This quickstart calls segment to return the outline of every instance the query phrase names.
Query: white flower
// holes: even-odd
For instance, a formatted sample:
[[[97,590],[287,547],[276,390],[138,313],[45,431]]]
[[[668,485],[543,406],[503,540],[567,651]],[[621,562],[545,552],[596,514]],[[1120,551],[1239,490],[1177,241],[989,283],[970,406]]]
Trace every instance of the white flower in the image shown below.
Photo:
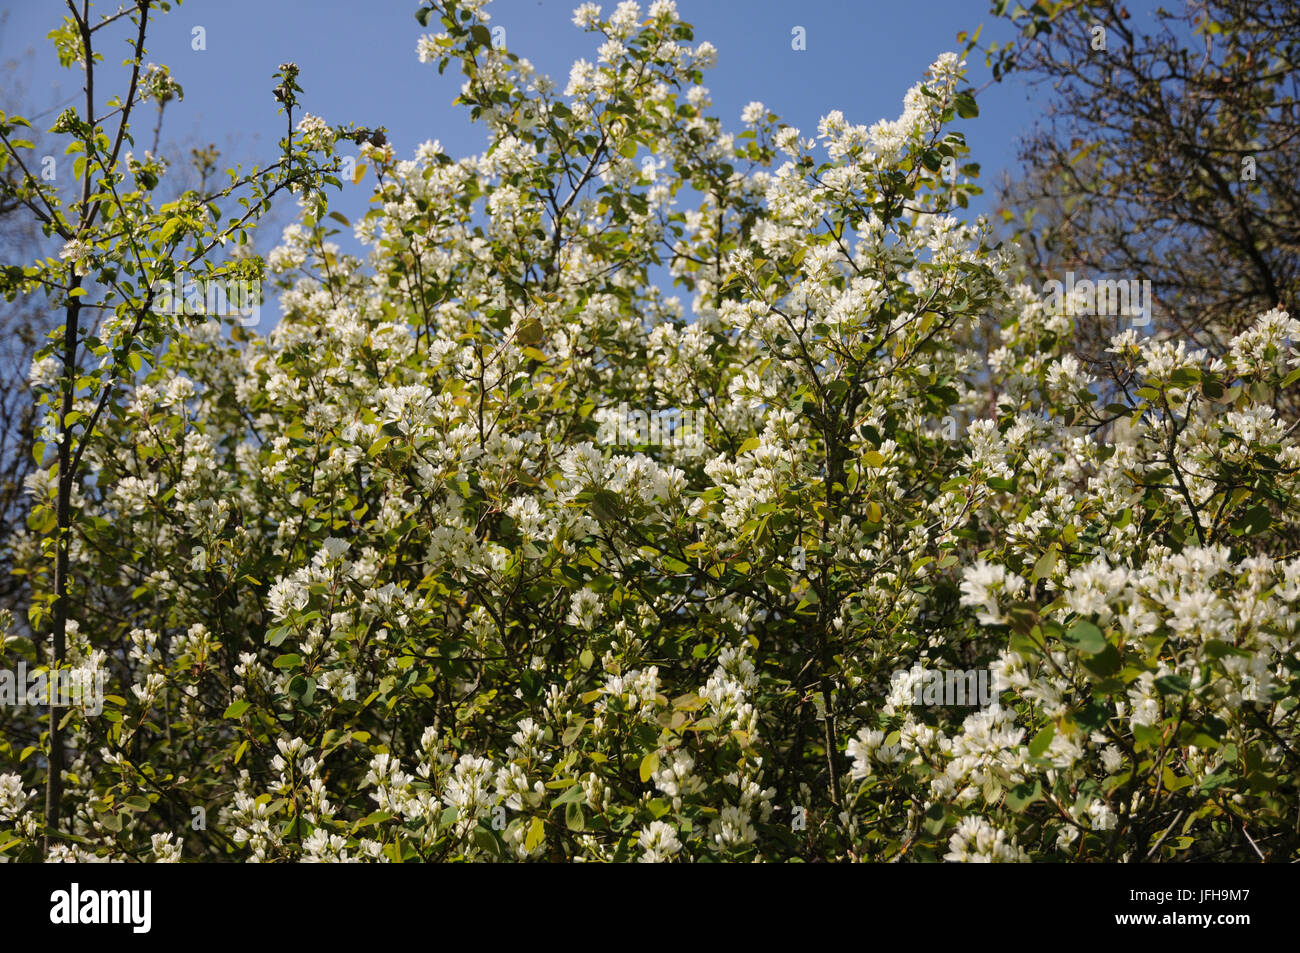
[[[50,355],[38,360],[34,360],[29,371],[28,380],[36,388],[52,388],[57,385],[61,378],[63,365],[58,359]]]
[[[945,52],[938,57],[929,69],[932,78],[939,83],[950,83],[961,77],[965,70],[966,62],[953,52]]]
[[[91,246],[87,243],[79,239],[73,239],[66,242],[60,252],[60,259],[73,262],[75,274],[81,276],[87,275],[89,271]]]
[[[165,676],[160,673],[151,673],[146,676],[144,684],[133,684],[131,688],[132,692],[137,698],[143,707],[147,707],[154,701],[165,686],[166,682]]]
[[[644,852],[638,861],[648,863],[658,863],[668,861],[682,849],[676,829],[662,821],[653,821],[639,834],[638,843]]]
[[[662,17],[666,17],[673,21],[678,20],[678,12],[675,0],[654,0],[649,9],[648,14],[650,18],[657,19]]]
[[[21,775],[14,773],[0,774],[0,822],[8,822],[17,817],[27,800],[35,791],[24,791]]]
[[[598,24],[601,11],[601,5],[587,2],[580,5],[573,13],[572,22],[581,29],[592,29]]]
[[[444,34],[437,35],[425,34],[418,37],[416,48],[417,58],[420,63],[427,63],[438,59],[441,51],[438,41]]]
[[[1103,801],[1096,799],[1088,805],[1088,813],[1094,830],[1109,830],[1115,827],[1117,819],[1113,810]]]
[[[416,148],[416,156],[419,161],[428,164],[436,161],[437,157],[444,152],[440,140],[427,140]]]
[[[334,135],[332,131],[324,120],[311,114],[305,114],[297,126],[297,132],[301,135],[303,145],[308,149],[314,151],[325,151],[334,143]]]
[[[1027,861],[1027,856],[1004,830],[996,828],[985,818],[974,815],[963,817],[949,841],[949,852],[944,856],[944,860],[953,862],[998,863]]]
[[[1103,765],[1107,773],[1113,774],[1119,771],[1122,766],[1123,760],[1122,753],[1118,747],[1112,744],[1105,747],[1101,753]]]
[[[610,19],[609,24],[611,34],[620,38],[628,36],[636,27],[640,18],[640,6],[633,0],[625,0],[619,3]]]
[[[598,54],[600,61],[611,65],[615,64],[627,54],[627,47],[620,41],[612,39],[604,42],[598,50]]]
[[[725,805],[720,808],[718,818],[710,823],[709,832],[710,838],[716,846],[725,851],[743,846],[754,842],[757,836],[748,811],[736,805]]]
[[[309,600],[309,593],[306,587],[294,579],[286,578],[278,581],[273,585],[267,597],[267,605],[276,621],[283,621],[291,611],[302,611],[306,606]]]
[[[1278,363],[1283,358],[1297,353],[1293,343],[1300,338],[1300,323],[1291,317],[1287,311],[1277,308],[1260,316],[1254,325],[1231,339],[1229,358],[1233,366],[1243,372],[1256,373],[1267,368],[1271,362]]]
[[[963,569],[963,581],[960,586],[961,594],[960,605],[981,607],[976,619],[985,626],[1002,624],[1005,620],[999,605],[999,596],[1004,594],[1014,597],[1019,596],[1025,589],[1025,579],[998,564],[991,564],[981,559],[974,565]]]
[[[349,544],[346,540],[336,537],[327,537],[324,542],[322,547],[327,559],[336,559],[341,557],[349,550]]]
[[[801,156],[803,144],[800,139],[800,131],[797,127],[787,126],[778,131],[774,137],[774,141],[777,149],[793,157]]]
[[[671,757],[664,760],[652,776],[655,787],[673,801],[675,811],[680,809],[683,797],[703,791],[705,787],[704,783],[693,774],[695,763],[693,758],[685,751],[679,749],[674,751]]]
[[[585,587],[571,596],[571,608],[566,620],[569,624],[578,626],[589,631],[593,629],[603,613],[604,609],[598,594],[589,588]]]
[[[872,772],[871,757],[873,752],[880,747],[885,736],[883,731],[863,728],[848,742],[846,753],[854,760],[851,775],[854,780],[862,780],[870,776]],[[912,694],[909,688],[908,695]]]
[[[174,835],[166,833],[151,834],[151,849],[157,863],[176,863],[180,861],[182,850],[182,843],[179,838]]]
[[[491,759],[465,754],[458,759],[442,798],[443,803],[457,811],[458,819],[458,830],[463,837],[474,827],[480,814],[492,806],[496,799],[492,791],[496,769]]]

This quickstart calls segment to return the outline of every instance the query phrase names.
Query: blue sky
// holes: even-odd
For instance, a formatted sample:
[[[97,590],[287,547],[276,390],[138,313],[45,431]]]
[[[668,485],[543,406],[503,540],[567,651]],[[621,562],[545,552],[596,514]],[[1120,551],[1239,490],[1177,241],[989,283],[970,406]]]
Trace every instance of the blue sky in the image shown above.
[[[331,122],[386,127],[399,157],[409,156],[424,139],[438,139],[453,156],[482,150],[485,140],[464,109],[451,106],[462,79],[454,68],[439,76],[435,65],[419,63],[414,52],[420,28],[414,0],[312,0],[189,0],[158,19],[151,30],[148,59],[169,65],[186,92],[183,102],[168,107],[162,140],[165,154],[183,157],[191,146],[214,142],[223,152],[222,167],[238,161],[248,164],[271,157],[284,126],[271,94],[273,72],[282,61],[299,64],[304,108]],[[897,117],[903,95],[940,51],[961,49],[955,34],[985,24],[983,40],[1008,38],[1010,29],[989,14],[987,0],[930,0],[924,4],[879,0],[677,0],[681,15],[696,26],[696,40],[710,40],[719,48],[718,65],[705,76],[719,116],[740,132],[740,111],[750,100],[760,100],[784,120],[813,135],[820,115],[839,108],[852,123]],[[80,74],[59,68],[46,37],[65,12],[59,0],[8,0],[0,36],[0,61],[20,60],[28,115],[79,99]],[[493,0],[491,23],[505,27],[508,47],[563,83],[575,58],[595,59],[596,40],[570,23],[577,0]],[[985,211],[1002,170],[1015,168],[1015,141],[1039,111],[1018,81],[991,85],[979,98],[981,117],[962,124],[988,194],[972,204],[972,211]],[[366,210],[371,178],[337,196],[336,208],[353,220]],[[971,85],[984,87],[990,76],[978,51],[970,55]],[[104,55],[107,67],[125,56],[125,32],[117,31]],[[137,127],[140,149],[147,147],[153,116]],[[804,27],[807,50],[792,50],[793,28]],[[191,49],[195,26],[205,29],[206,50]],[[20,112],[9,91],[0,91],[0,108]],[[259,248],[271,246],[278,233],[260,235]],[[117,3],[99,3],[100,14],[116,9]],[[100,89],[112,88],[107,74],[99,78]],[[54,110],[38,126],[53,122]]]

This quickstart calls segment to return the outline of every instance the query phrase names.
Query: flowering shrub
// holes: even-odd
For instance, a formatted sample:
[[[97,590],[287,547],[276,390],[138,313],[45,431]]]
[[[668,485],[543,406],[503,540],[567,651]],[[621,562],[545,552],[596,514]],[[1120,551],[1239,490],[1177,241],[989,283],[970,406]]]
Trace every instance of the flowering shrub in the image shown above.
[[[457,160],[431,142],[403,161],[386,142],[361,146],[376,180],[373,209],[353,227],[369,258],[342,254],[323,206],[310,201],[266,263],[279,282],[283,320],[266,338],[183,319],[150,349],[118,411],[101,419],[73,496],[67,665],[109,674],[103,715],[67,713],[68,765],[51,859],[426,860],[1136,859],[1294,857],[1298,560],[1292,560],[1298,452],[1276,396],[1294,384],[1294,320],[1267,314],[1217,358],[1130,331],[1113,342],[1127,402],[1102,408],[1070,346],[1072,327],[1022,284],[982,223],[955,218],[974,186],[940,172],[967,154],[954,122],[977,113],[957,56],[940,56],[894,120],[861,127],[832,112],[811,139],[751,103],[736,134],[711,115],[702,72],[714,58],[667,1],[578,9],[574,22],[600,36],[598,61],[576,63],[563,90],[491,39],[482,2],[442,0],[421,10],[420,60],[463,70],[462,100],[491,131],[485,153]],[[0,854],[39,858],[41,754],[0,749]],[[603,447],[597,436],[625,406],[693,411],[697,440]],[[992,667],[996,700],[988,708],[914,706],[913,672]],[[18,542],[39,593],[45,589],[40,521]],[[299,127],[303,149],[331,152],[331,130],[310,116]],[[53,489],[44,479],[30,487],[38,509]],[[659,286],[664,268],[687,301]]]

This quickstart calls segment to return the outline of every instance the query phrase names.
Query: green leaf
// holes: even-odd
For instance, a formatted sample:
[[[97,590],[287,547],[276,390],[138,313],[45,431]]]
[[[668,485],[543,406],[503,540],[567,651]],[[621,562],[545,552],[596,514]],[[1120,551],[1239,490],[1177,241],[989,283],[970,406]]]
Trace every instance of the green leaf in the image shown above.
[[[1201,386],[1201,392],[1206,399],[1215,402],[1221,402],[1225,399],[1227,392],[1226,388],[1219,382],[1211,380],[1203,380]]]
[[[1211,791],[1230,783],[1236,778],[1236,773],[1232,765],[1224,765],[1218,771],[1203,778],[1199,786],[1199,791]]]
[[[1257,505],[1249,508],[1231,521],[1231,528],[1235,535],[1253,535],[1263,532],[1268,529],[1271,523],[1271,513],[1266,505]]]
[[[639,775],[641,782],[648,782],[659,765],[659,755],[657,751],[652,751],[644,756],[640,764]]]
[[[561,743],[566,747],[574,744],[581,735],[586,723],[584,719],[566,728],[561,737]]]
[[[1051,546],[1036,563],[1033,572],[1033,577],[1034,581],[1041,579],[1050,577],[1055,567],[1057,560],[1058,552],[1055,546]]]
[[[1110,716],[1109,709],[1098,703],[1094,702],[1079,709],[1073,713],[1073,719],[1075,723],[1089,731],[1096,731],[1104,727]]]
[[[566,789],[563,793],[552,800],[552,807],[557,807],[585,799],[585,791],[581,785],[573,781]]]
[[[483,827],[476,827],[474,831],[472,837],[475,844],[478,848],[486,853],[493,854],[499,858],[503,856],[501,844],[491,831]],[[400,840],[396,843],[401,844]]]
[[[1132,727],[1135,743],[1135,749],[1139,751],[1160,745],[1163,737],[1158,727],[1135,723]]]
[[[525,839],[524,844],[526,850],[531,851],[537,848],[544,840],[545,828],[543,820],[539,817],[534,817],[532,821]]]
[[[515,336],[516,340],[522,346],[534,345],[542,340],[544,329],[541,321],[536,318],[529,318],[519,323]]]
[[[1032,783],[1024,782],[1007,790],[1006,803],[1014,811],[1021,812],[1030,804],[1042,797],[1041,782],[1036,778]]]
[[[1102,651],[1090,656],[1086,656],[1080,660],[1086,669],[1100,678],[1105,679],[1119,672],[1123,664],[1122,656],[1114,646],[1107,644]],[[1102,691],[1104,685],[1097,685],[1095,690]]]
[[[1168,675],[1154,679],[1154,685],[1161,694],[1170,695],[1181,695],[1187,693],[1190,689],[1190,680],[1184,675]]]
[[[224,712],[223,718],[228,719],[240,718],[251,706],[251,702],[244,700],[240,700],[231,704]]]
[[[46,506],[38,506],[27,516],[27,527],[38,534],[47,534],[53,531],[57,526],[57,518],[53,508]]]
[[[1055,724],[1048,724],[1036,734],[1028,746],[1029,757],[1040,758],[1050,745],[1055,735]]]
[[[1076,623],[1062,637],[1065,642],[1083,653],[1093,655],[1104,651],[1108,644],[1102,631],[1092,622],[1083,620]]]
[[[810,586],[805,592],[802,598],[796,607],[796,611],[800,611],[811,606],[820,604],[820,598],[816,590]]]
[[[292,696],[299,699],[305,704],[310,704],[314,696],[316,686],[315,679],[300,673],[294,676],[287,687],[288,693]]]

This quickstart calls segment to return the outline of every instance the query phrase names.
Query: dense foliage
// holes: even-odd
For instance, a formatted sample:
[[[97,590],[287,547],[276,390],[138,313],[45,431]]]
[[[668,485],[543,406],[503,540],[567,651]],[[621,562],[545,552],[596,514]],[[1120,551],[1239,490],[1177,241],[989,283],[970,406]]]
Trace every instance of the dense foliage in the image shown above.
[[[491,133],[484,153],[456,160],[431,141],[404,161],[377,135],[361,146],[376,201],[355,227],[328,210],[321,191],[343,133],[307,116],[285,144],[303,212],[265,264],[279,285],[283,319],[267,337],[152,308],[151,282],[168,277],[178,236],[198,252],[215,223],[184,206],[97,225],[69,237],[68,258],[100,287],[134,260],[119,312],[148,319],[95,333],[95,344],[135,369],[93,424],[69,503],[66,666],[108,673],[104,712],[66,712],[67,763],[50,859],[1018,860],[1295,858],[1300,559],[1294,558],[1300,453],[1279,399],[1295,384],[1295,322],[1279,310],[1255,317],[1221,357],[1130,327],[1110,344],[1126,372],[1123,399],[1105,406],[1070,344],[1080,318],[1053,312],[966,207],[965,142],[953,124],[977,114],[957,55],[940,56],[894,120],[861,127],[832,112],[811,139],[752,103],[737,134],[711,115],[702,73],[714,58],[666,0],[574,14],[600,41],[596,63],[578,62],[563,89],[492,41],[482,2],[443,0],[421,10],[420,59],[464,70],[463,100]],[[51,734],[43,713],[9,709],[0,759],[0,855],[40,858]],[[38,593],[28,629],[14,621],[5,661],[49,659],[58,463],[46,459],[16,551]],[[992,670],[996,701],[985,707],[913,703],[926,670]],[[84,422],[99,392],[44,354],[33,369],[54,446],[67,387]],[[10,280],[10,290],[67,295],[68,261],[43,261]],[[692,429],[669,439],[618,423],[629,410],[691,412]],[[371,254],[357,261],[330,240],[337,224],[352,226]],[[104,181],[150,191],[141,165],[103,170]]]

